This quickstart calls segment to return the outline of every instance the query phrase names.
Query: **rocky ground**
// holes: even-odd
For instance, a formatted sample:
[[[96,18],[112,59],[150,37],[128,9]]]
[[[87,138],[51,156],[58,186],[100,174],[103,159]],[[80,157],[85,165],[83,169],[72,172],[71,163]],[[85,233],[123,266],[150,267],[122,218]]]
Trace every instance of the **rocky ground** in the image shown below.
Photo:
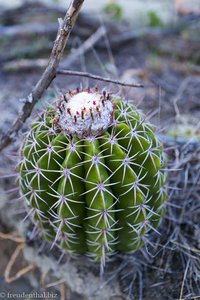
[[[83,258],[78,260],[64,257],[58,265],[60,253],[56,250],[50,252],[48,245],[41,247],[40,239],[30,239],[32,229],[29,222],[21,223],[25,213],[19,201],[12,201],[17,198],[16,191],[5,192],[15,187],[13,177],[1,178],[1,213],[0,232],[6,234],[17,230],[17,235],[25,239],[25,244],[21,241],[13,241],[13,237],[0,236],[0,293],[15,292],[47,291],[57,294],[56,299],[65,298],[70,300],[83,299],[145,299],[174,299],[198,299],[200,292],[199,248],[200,244],[199,211],[199,148],[200,135],[199,130],[200,108],[200,41],[199,37],[200,21],[197,14],[179,18],[172,26],[154,28],[149,27],[139,31],[121,23],[104,23],[108,31],[107,36],[102,38],[70,65],[70,69],[86,71],[127,81],[141,81],[146,87],[142,89],[124,88],[110,84],[108,88],[115,92],[120,92],[127,98],[131,99],[148,114],[152,114],[152,121],[161,129],[159,133],[164,140],[170,160],[169,167],[181,170],[174,171],[170,177],[170,185],[179,188],[169,192],[167,213],[159,229],[162,237],[152,236],[153,248],[140,251],[133,256],[119,256],[107,267],[104,278],[100,280],[97,266],[91,264]],[[1,14],[2,33],[0,39],[0,63],[2,71],[0,75],[0,88],[1,132],[6,131],[22,104],[18,100],[26,96],[37,81],[45,65],[56,34],[58,17],[62,16],[62,10],[56,11],[39,5],[27,5],[22,8]],[[93,19],[82,14],[72,35],[61,66],[68,65],[67,58],[70,48],[75,49],[101,26]],[[81,81],[84,86],[94,86],[97,82],[75,77],[58,76],[35,109],[34,114],[38,112],[52,96],[68,88],[76,87]],[[22,134],[21,132],[15,143],[3,152],[1,162],[1,176],[12,175],[15,171],[16,155]],[[24,276],[8,284],[4,281],[5,269],[16,247],[23,244],[23,250],[12,268],[12,275],[33,263],[34,267]],[[28,30],[27,23],[42,24],[36,33],[32,28],[27,32],[21,32],[17,25],[23,25]],[[106,85],[98,82],[102,89]],[[22,128],[25,132],[28,123]],[[177,136],[175,140],[169,136]]]

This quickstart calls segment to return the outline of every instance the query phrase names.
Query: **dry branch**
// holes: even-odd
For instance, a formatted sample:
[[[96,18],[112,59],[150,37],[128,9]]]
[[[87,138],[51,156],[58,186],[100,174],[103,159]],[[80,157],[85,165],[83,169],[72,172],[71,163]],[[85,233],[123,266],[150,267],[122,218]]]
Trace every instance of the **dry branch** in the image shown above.
[[[140,88],[145,87],[142,84],[138,83],[129,83],[113,79],[104,77],[97,75],[96,75],[86,72],[73,71],[69,70],[58,69],[57,74],[64,75],[77,76],[84,77],[88,78],[105,82],[112,83],[123,86],[132,87],[136,87]]]
[[[34,88],[30,94],[24,99],[25,103],[18,117],[13,124],[6,134],[1,137],[0,144],[0,151],[4,149],[8,144],[12,142],[13,139],[16,134],[21,128],[23,124],[30,115],[34,106],[41,97],[46,89],[48,88],[52,81],[56,76],[56,69],[57,69],[64,50],[70,34],[79,12],[84,1],[85,0],[72,0],[65,16],[63,20],[59,20],[60,25],[57,36],[50,57],[49,62],[44,72]]]

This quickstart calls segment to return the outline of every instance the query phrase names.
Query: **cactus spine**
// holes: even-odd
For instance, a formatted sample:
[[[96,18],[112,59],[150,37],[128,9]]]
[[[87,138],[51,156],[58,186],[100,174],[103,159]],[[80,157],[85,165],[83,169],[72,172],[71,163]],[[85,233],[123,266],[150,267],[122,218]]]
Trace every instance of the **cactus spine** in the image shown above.
[[[105,91],[101,95],[98,90],[87,90],[70,92],[64,95],[57,108],[51,107],[35,122],[24,140],[21,151],[21,160],[18,166],[20,190],[30,211],[33,221],[40,230],[43,238],[51,241],[71,253],[81,254],[86,253],[93,259],[104,266],[106,260],[117,251],[127,252],[134,251],[143,245],[150,230],[155,230],[164,212],[166,199],[166,159],[161,142],[157,138],[151,125],[145,121],[145,116],[133,106],[116,97],[111,97]]]

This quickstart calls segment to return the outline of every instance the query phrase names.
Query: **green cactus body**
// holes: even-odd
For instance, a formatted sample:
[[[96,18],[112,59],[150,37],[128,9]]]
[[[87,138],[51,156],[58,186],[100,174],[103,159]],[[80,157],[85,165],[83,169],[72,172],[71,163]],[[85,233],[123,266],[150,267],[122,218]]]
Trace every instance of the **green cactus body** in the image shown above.
[[[153,126],[145,121],[145,116],[133,106],[115,97],[110,98],[108,94],[91,91],[77,91],[64,95],[64,99],[60,101],[58,108],[50,108],[35,122],[24,140],[21,151],[21,161],[18,166],[20,191],[30,211],[33,221],[40,230],[43,238],[51,241],[71,253],[81,254],[86,253],[94,260],[104,265],[106,260],[117,251],[126,252],[135,251],[143,245],[150,230],[157,227],[165,209],[166,195],[166,159],[161,142],[156,137]]]

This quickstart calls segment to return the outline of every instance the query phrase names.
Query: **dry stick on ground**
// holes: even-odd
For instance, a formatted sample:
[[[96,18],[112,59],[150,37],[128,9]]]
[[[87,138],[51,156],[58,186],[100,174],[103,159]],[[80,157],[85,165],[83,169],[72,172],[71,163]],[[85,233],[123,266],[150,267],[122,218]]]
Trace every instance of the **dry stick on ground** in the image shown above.
[[[105,82],[113,83],[118,85],[130,87],[138,87],[140,88],[145,87],[142,84],[138,83],[129,83],[117,80],[104,77],[97,75],[96,75],[86,72],[75,71],[69,70],[58,69],[57,74],[63,75],[76,76],[84,77],[88,78]]]
[[[7,234],[0,232],[0,239],[11,240],[15,242],[19,243],[16,248],[9,261],[5,269],[4,274],[5,280],[7,283],[11,283],[14,281],[18,279],[28,272],[34,269],[35,268],[34,264],[31,263],[29,264],[25,267],[19,270],[15,275],[11,276],[10,276],[12,269],[12,268],[18,257],[24,248],[25,242],[24,238],[16,235],[16,233],[9,233]]]
[[[7,133],[2,136],[0,142],[0,151],[4,149],[7,145],[11,143],[16,134],[21,128],[23,124],[30,115],[34,106],[41,97],[46,89],[48,88],[52,81],[56,76],[56,71],[58,67],[61,58],[73,26],[75,23],[78,14],[84,1],[85,0],[72,0],[65,16],[63,20],[60,20],[60,24],[57,36],[51,54],[48,65],[45,70],[41,77],[32,91],[24,100],[25,104],[24,104],[20,113],[18,117],[14,122],[10,129],[9,129]]]
[[[35,267],[35,265],[31,263],[17,272],[15,275],[11,276],[10,275],[11,271],[13,266],[16,261],[16,260],[23,249],[24,247],[24,243],[20,243],[16,248],[9,261],[7,265],[4,273],[5,281],[8,283],[10,283],[18,279],[28,272],[34,269]]]
[[[14,233],[9,233],[7,234],[0,232],[0,239],[10,240],[18,243],[24,243],[25,241],[26,240],[22,237],[18,236]]]

